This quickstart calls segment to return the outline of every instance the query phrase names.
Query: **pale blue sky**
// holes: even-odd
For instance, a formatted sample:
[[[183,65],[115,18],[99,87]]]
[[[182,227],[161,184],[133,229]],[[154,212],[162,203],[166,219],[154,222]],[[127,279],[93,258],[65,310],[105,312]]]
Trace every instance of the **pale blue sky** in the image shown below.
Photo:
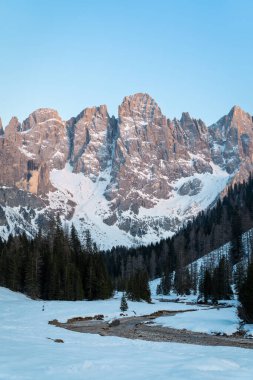
[[[41,107],[51,107],[57,109],[63,118],[67,119],[77,114],[85,107],[94,105],[107,104],[111,114],[116,114],[123,97],[138,92],[147,92],[154,97],[167,117],[180,117],[182,111],[189,111],[192,116],[202,119],[210,124],[229,111],[234,104],[238,104],[248,112],[253,113],[253,48],[253,1],[249,0],[67,0],[0,0],[0,115],[5,126],[11,116],[16,114],[21,120],[35,109]]]

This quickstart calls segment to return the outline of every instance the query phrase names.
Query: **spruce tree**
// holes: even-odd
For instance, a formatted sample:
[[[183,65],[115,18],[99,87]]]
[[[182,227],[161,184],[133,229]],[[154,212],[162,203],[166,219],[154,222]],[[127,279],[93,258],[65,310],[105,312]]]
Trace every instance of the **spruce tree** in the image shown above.
[[[85,249],[88,254],[90,254],[94,253],[94,247],[91,236],[90,231],[87,229],[85,232],[85,238],[84,236],[85,244]]]
[[[234,234],[230,244],[230,249],[229,251],[230,259],[233,265],[239,262],[243,257],[243,249],[242,238],[241,234],[238,234],[239,233],[237,230]],[[241,229],[242,228],[238,227],[240,232],[241,233]],[[232,228],[235,230],[236,227]]]
[[[124,292],[121,299],[120,309],[123,313],[124,312],[128,310],[128,307],[127,300]]]
[[[242,319],[244,319],[245,322],[249,323],[253,323],[253,264],[251,263],[248,268],[248,270],[246,278],[239,291],[239,302],[240,300],[242,306],[239,310],[239,314]]]
[[[223,256],[220,260],[218,267],[214,269],[212,281],[213,281],[213,299],[214,301],[222,299],[231,299],[232,294],[233,294],[230,283],[230,268],[229,261]]]
[[[212,289],[213,291],[212,282],[212,278],[210,273],[208,269],[206,269],[204,274],[204,278],[203,279],[201,292],[203,295],[205,303],[209,302],[208,301],[212,296]]]
[[[191,284],[191,278],[189,270],[187,267],[184,267],[180,268],[175,272],[174,287],[177,294],[182,295],[189,295],[192,287]]]
[[[158,294],[167,295],[171,294],[170,293],[171,287],[171,274],[167,273],[165,273],[161,278],[160,282],[161,283],[157,285],[156,293]]]
[[[146,272],[144,271],[138,271],[132,276],[131,276],[128,282],[127,289],[127,298],[133,301],[139,301],[143,300],[149,303],[151,302],[151,294],[148,281],[148,276]]]
[[[236,268],[234,274],[234,279],[235,289],[238,294],[242,286],[245,281],[246,274],[247,270],[245,270],[243,261],[240,261],[236,266]]]
[[[79,264],[80,256],[82,251],[82,247],[80,242],[76,228],[75,227],[73,223],[71,227],[70,238],[70,244],[72,249],[74,253],[75,259],[75,261],[77,265]]]
[[[36,258],[33,252],[29,252],[27,256],[27,259],[25,273],[25,283],[24,285],[26,294],[33,298],[35,298],[39,297],[39,280],[38,275],[39,277],[39,272],[37,267]]]

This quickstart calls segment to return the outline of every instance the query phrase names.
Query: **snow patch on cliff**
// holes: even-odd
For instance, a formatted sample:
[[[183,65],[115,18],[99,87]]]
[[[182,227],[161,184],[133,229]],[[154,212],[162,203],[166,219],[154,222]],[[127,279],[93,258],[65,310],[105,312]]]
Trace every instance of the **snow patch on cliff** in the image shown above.
[[[179,218],[181,220],[197,215],[200,211],[204,210],[215,201],[217,197],[225,188],[230,178],[229,174],[218,166],[212,163],[213,173],[195,174],[192,176],[180,178],[180,179],[172,183],[173,190],[169,199],[159,200],[157,204],[152,208],[148,209],[141,207],[139,213],[139,217],[144,217],[167,216]],[[195,179],[200,180],[202,187],[198,193],[194,196],[186,194],[187,195],[183,195],[178,194],[178,190],[185,184]]]
[[[73,169],[70,164],[66,164],[65,168],[61,170],[52,170],[50,177],[52,184],[57,188],[56,192],[50,194],[50,208],[56,208],[62,205],[67,210],[69,206],[67,204],[68,200],[76,203],[75,213],[71,221],[74,223],[79,232],[80,236],[84,236],[85,229],[89,229],[93,239],[101,249],[111,248],[112,246],[123,245],[128,246],[140,243],[130,235],[121,230],[115,225],[109,226],[103,222],[103,218],[110,215],[109,203],[103,195],[109,180],[109,174],[107,170],[102,173],[94,183],[90,178],[83,175],[83,173],[73,173]]]
[[[192,176],[182,178],[172,183],[173,190],[169,199],[157,200],[157,204],[152,208],[148,209],[141,206],[137,215],[128,210],[122,213],[122,217],[128,217],[145,223],[149,226],[146,233],[142,238],[134,237],[130,234],[118,228],[117,222],[112,225],[108,225],[102,221],[111,215],[110,204],[103,195],[111,179],[109,168],[101,173],[95,182],[82,173],[74,173],[72,166],[68,163],[63,170],[52,169],[50,176],[50,180],[57,191],[49,193],[50,208],[55,209],[61,208],[67,214],[71,208],[69,201],[73,201],[76,205],[74,215],[71,220],[79,231],[81,237],[86,229],[90,229],[93,238],[101,249],[107,249],[117,245],[131,246],[141,244],[148,244],[173,235],[175,230],[169,229],[165,230],[159,223],[159,218],[167,218],[174,219],[182,223],[186,220],[191,218],[214,202],[218,195],[224,188],[230,178],[228,174],[217,166],[212,163],[213,173],[196,174]],[[184,184],[197,178],[201,182],[201,186],[197,195],[180,195],[177,190]],[[153,228],[150,224],[151,219],[157,220],[158,226]]]

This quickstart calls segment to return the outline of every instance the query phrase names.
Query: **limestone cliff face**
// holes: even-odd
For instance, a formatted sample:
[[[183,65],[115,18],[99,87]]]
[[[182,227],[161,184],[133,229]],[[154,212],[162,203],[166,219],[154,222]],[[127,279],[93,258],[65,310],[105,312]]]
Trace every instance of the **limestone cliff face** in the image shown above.
[[[72,118],[67,124],[70,142],[70,151],[69,156],[74,172],[82,172],[94,181],[96,180],[100,173],[106,169],[112,159],[113,144],[118,132],[117,131],[117,124],[115,119],[109,117],[106,105],[102,105],[99,107],[87,108],[79,114],[76,118]]]
[[[229,173],[233,173],[237,172],[239,167],[241,175],[243,172],[242,179],[252,171],[253,155],[253,125],[252,116],[245,112],[239,106],[234,106],[229,113],[229,114],[223,117],[215,124],[211,125],[209,129],[210,133],[210,143],[212,158],[215,163],[226,169]]]
[[[1,161],[4,165],[4,169],[0,172],[0,184],[8,186],[13,186],[30,192],[34,194],[45,194],[50,188],[49,173],[52,168],[60,169],[65,166],[68,153],[68,144],[65,124],[61,119],[56,111],[48,109],[40,109],[32,113],[21,125],[16,117],[13,117],[5,130],[4,134],[0,140],[1,147],[0,151]]]
[[[106,192],[106,196],[112,203],[112,208],[118,211],[130,209],[137,214],[140,206],[147,208],[153,207],[159,199],[168,199],[171,194],[171,184],[179,178],[190,176],[197,172],[199,173],[212,172],[212,168],[209,163],[210,159],[210,151],[208,143],[208,131],[204,123],[191,118],[188,113],[183,114],[181,120],[167,121],[157,104],[148,94],[138,94],[124,98],[119,110],[119,119],[118,123],[119,133],[112,162],[112,181]]]
[[[183,113],[180,119],[168,120],[155,101],[149,94],[140,93],[124,98],[118,112],[118,118],[110,117],[105,105],[85,109],[77,116],[67,121],[63,121],[56,111],[51,109],[37,109],[22,123],[14,116],[4,130],[0,119],[0,160],[1,164],[0,179],[0,227],[9,223],[9,210],[18,207],[23,208],[22,215],[34,226],[59,211],[70,219],[75,213],[76,204],[72,193],[66,206],[62,197],[67,197],[70,192],[55,189],[50,176],[54,169],[63,170],[68,162],[73,173],[78,173],[95,185],[94,189],[86,200],[86,188],[82,189],[79,199],[83,199],[83,211],[98,188],[101,204],[106,204],[106,211],[99,215],[101,222],[125,232],[132,236],[142,237],[151,232],[162,238],[164,231],[175,232],[186,216],[188,218],[203,207],[204,191],[206,179],[213,178],[223,185],[214,190],[219,194],[229,182],[237,182],[246,179],[253,168],[253,122],[251,116],[236,106],[216,123],[207,128],[203,121],[194,119],[187,113]],[[162,213],[158,211],[154,214],[142,210],[152,210],[162,201],[166,207],[172,207],[175,198],[178,202],[172,218],[170,211]],[[34,213],[33,209],[39,210],[40,217]],[[219,182],[219,172],[225,179]],[[187,207],[180,206],[187,200]],[[52,200],[58,198],[57,202],[52,205]],[[28,208],[24,211],[26,202]]]
[[[119,119],[118,123],[119,135],[115,145],[115,149],[112,164],[112,186],[108,188],[106,195],[110,200],[114,201],[114,207],[123,210],[131,209],[136,213],[138,206],[151,207],[153,203],[152,198],[161,197],[165,198],[169,197],[170,185],[163,176],[166,175],[166,165],[169,155],[168,143],[171,138],[171,134],[167,124],[166,118],[162,113],[155,101],[146,94],[136,94],[136,95],[124,98],[123,102],[119,108]],[[157,182],[157,175],[159,171],[161,181]],[[149,199],[144,195],[149,194]]]

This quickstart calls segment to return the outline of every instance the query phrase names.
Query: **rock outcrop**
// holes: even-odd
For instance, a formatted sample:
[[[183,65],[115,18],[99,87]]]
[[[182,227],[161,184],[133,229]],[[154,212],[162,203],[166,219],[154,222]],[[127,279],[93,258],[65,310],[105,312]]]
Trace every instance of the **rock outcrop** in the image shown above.
[[[183,113],[180,119],[168,120],[155,101],[147,94],[139,93],[125,98],[119,107],[118,118],[110,117],[105,105],[85,109],[77,116],[67,121],[63,121],[56,111],[51,109],[38,109],[22,122],[14,116],[4,130],[0,119],[0,226],[6,227],[6,233],[11,230],[10,224],[16,223],[14,213],[10,222],[10,210],[22,208],[23,220],[27,219],[26,226],[32,225],[31,231],[58,212],[75,221],[75,211],[78,207],[78,220],[89,225],[90,212],[94,212],[96,219],[91,225],[102,224],[115,229],[142,243],[147,236],[157,239],[175,232],[182,223],[214,201],[229,183],[245,180],[253,168],[253,117],[236,106],[227,114],[208,128],[202,120],[193,119],[188,113]],[[52,181],[52,173],[59,173],[68,167],[74,181],[87,181],[71,192],[64,179]],[[207,197],[208,189],[214,193],[212,197]]]
[[[44,195],[52,188],[50,184],[49,177],[50,170],[54,168],[60,169],[64,167],[68,156],[68,145],[67,134],[65,124],[61,119],[56,111],[48,109],[40,109],[32,113],[22,124],[14,116],[5,129],[4,134],[0,140],[0,162],[4,163],[3,168],[0,173],[0,185],[11,186],[39,195]]]
[[[72,118],[67,124],[70,143],[70,147],[69,156],[74,172],[82,172],[94,181],[96,180],[100,173],[107,168],[112,159],[113,144],[118,133],[117,128],[117,124],[115,118],[109,118],[106,105],[102,105],[99,107],[87,108],[80,113],[76,118]]]
[[[223,117],[215,124],[211,125],[209,129],[210,135],[210,143],[212,158],[214,162],[226,170],[230,174],[240,171],[241,176],[241,180],[245,179],[252,170],[253,156],[253,125],[252,116],[245,112],[239,106],[234,106],[229,113],[229,114]]]

